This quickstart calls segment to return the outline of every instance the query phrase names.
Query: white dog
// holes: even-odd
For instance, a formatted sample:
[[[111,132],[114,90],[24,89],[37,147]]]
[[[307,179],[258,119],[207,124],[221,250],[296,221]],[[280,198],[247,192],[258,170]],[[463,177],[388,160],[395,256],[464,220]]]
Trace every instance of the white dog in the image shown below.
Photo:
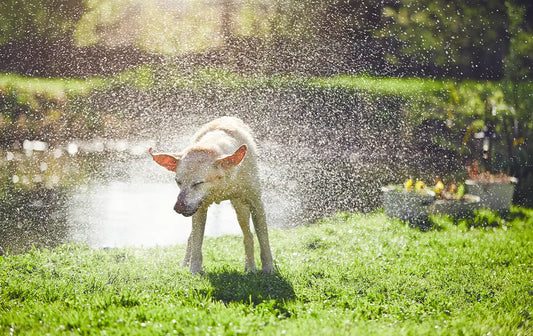
[[[192,144],[179,154],[153,154],[150,148],[150,153],[158,164],[175,173],[175,179],[180,189],[174,208],[176,212],[185,216],[192,216],[192,231],[188,241],[183,267],[190,265],[190,271],[194,274],[202,271],[202,247],[207,211],[210,204],[230,200],[236,212],[239,224],[243,232],[245,252],[245,271],[256,271],[253,242],[253,235],[250,229],[250,215],[251,215],[260,246],[262,267],[262,272],[268,274],[274,271],[264,208],[261,198],[261,190],[258,175],[256,146],[250,130],[240,119],[232,117],[222,117],[203,126],[193,137]]]

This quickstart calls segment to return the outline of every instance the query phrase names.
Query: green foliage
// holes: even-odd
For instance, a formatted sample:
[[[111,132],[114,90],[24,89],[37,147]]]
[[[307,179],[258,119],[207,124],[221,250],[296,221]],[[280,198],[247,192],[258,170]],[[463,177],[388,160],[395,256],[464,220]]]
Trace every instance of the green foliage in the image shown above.
[[[102,116],[95,111],[87,111],[88,106],[84,102],[87,96],[96,90],[110,87],[110,81],[99,77],[84,79],[65,79],[57,78],[51,79],[28,77],[11,74],[0,74],[0,143],[5,147],[7,143],[11,144],[15,141],[33,140],[38,139],[42,141],[59,141],[74,134],[88,136],[96,131],[89,126]]]
[[[305,43],[310,43],[326,36],[346,37],[349,31],[370,33],[379,22],[379,15],[370,15],[366,13],[373,8],[379,13],[379,2],[370,0],[360,3],[351,3],[335,0],[307,1],[221,1],[215,3],[203,0],[189,0],[176,3],[155,0],[139,2],[116,0],[86,1],[86,11],[77,23],[74,35],[77,45],[86,46],[98,43],[110,45],[136,45],[152,52],[171,54],[183,52],[196,52],[223,46],[228,38],[260,38],[268,43],[283,40],[300,41],[299,46],[303,47]]]
[[[104,1],[86,1],[87,9],[77,23],[74,38],[78,46],[85,46],[97,44],[112,46],[134,45],[150,52],[169,54],[188,52],[196,52],[217,47],[224,43],[221,34],[221,20],[220,13],[223,7],[204,0],[189,0],[177,2],[165,2],[157,0],[141,1],[106,0]]]
[[[311,42],[325,36],[345,36],[349,30],[355,30],[359,33],[369,33],[379,25],[379,10],[382,2],[371,0],[352,2],[333,0],[316,0],[303,2],[294,0],[284,1],[256,1],[252,0],[243,2],[241,6],[236,7],[236,34],[249,35],[270,39],[274,39],[283,37]]]
[[[58,40],[70,37],[77,21],[82,13],[83,7],[81,0],[56,1],[50,1],[28,0],[22,1],[12,0],[0,1],[0,45],[19,39],[37,36],[51,40]]]
[[[101,77],[95,77],[86,79],[64,78],[48,78],[30,77],[6,73],[0,75],[0,92],[3,94],[13,93],[20,97],[22,103],[26,102],[33,97],[39,95],[48,100],[59,100],[87,94],[94,89],[104,88],[107,82]]]
[[[39,95],[48,100],[67,98],[74,98],[78,96],[87,95],[97,90],[110,90],[116,87],[129,86],[144,90],[151,90],[155,87],[162,88],[180,87],[201,89],[206,86],[215,86],[227,88],[238,89],[245,87],[269,87],[274,88],[297,87],[307,87],[319,89],[337,88],[364,92],[375,95],[390,95],[408,98],[421,94],[428,96],[447,97],[449,89],[453,82],[419,78],[380,78],[368,76],[359,76],[339,75],[331,77],[312,77],[281,75],[249,74],[242,74],[222,68],[208,67],[202,67],[196,68],[186,74],[169,66],[159,68],[144,66],[110,77],[93,77],[86,79],[73,79],[25,77],[13,74],[0,74],[0,89],[3,94],[14,93],[22,104]],[[479,82],[478,89],[488,91],[494,86],[489,82]]]
[[[9,53],[23,52],[30,42],[40,47],[39,62],[33,71],[61,67],[54,61],[55,53],[67,53],[80,47],[136,48],[152,53],[178,55],[210,51],[208,65],[222,62],[246,69],[267,69],[295,73],[329,73],[371,71],[382,74],[409,71],[414,66],[415,73],[441,67],[447,69],[444,73],[458,77],[480,77],[501,78],[504,57],[506,72],[522,78],[530,75],[532,47],[532,28],[526,18],[532,6],[526,0],[516,0],[504,2],[495,0],[455,1],[404,0],[397,2],[373,0],[355,1],[336,0],[286,1],[268,0],[224,1],[192,0],[173,1],[157,0],[138,1],[112,0],[24,1],[9,0],[0,2],[0,46],[12,42]],[[519,72],[511,71],[515,67],[519,67]]]
[[[319,88],[338,87],[347,89],[351,89],[368,93],[374,95],[390,95],[408,98],[421,94],[428,95],[445,95],[447,91],[449,81],[438,81],[430,79],[414,78],[381,78],[366,76],[337,75],[332,77],[313,78],[303,83]]]
[[[513,3],[513,1],[506,1],[505,4],[507,11],[509,22],[509,32],[511,37],[510,41],[509,52],[504,61],[505,76],[507,80],[512,81],[524,80],[528,77],[531,69],[528,69],[528,65],[533,64],[533,31],[528,31],[524,22],[526,15],[526,8]]]
[[[413,57],[423,64],[443,66],[449,68],[458,67],[464,71],[469,68],[474,71],[482,71],[495,70],[494,65],[487,68],[487,64],[494,64],[505,57],[508,46],[508,37],[505,31],[510,30],[511,40],[510,53],[519,52],[525,57],[531,57],[532,34],[529,28],[521,24],[525,17],[525,7],[520,5],[521,1],[509,1],[483,0],[466,2],[462,1],[454,1],[402,0],[399,6],[392,6],[384,8],[384,16],[393,20],[381,30],[383,35],[398,39],[402,42],[402,53]],[[531,75],[530,69],[523,65],[520,70],[525,75]],[[515,62],[512,66],[521,66]],[[511,63],[507,67],[508,72]]]
[[[272,230],[271,239],[278,272],[271,276],[242,273],[243,253],[242,238],[229,236],[206,240],[204,247],[205,276],[193,276],[178,265],[184,254],[184,247],[162,247],[146,249],[91,249],[81,245],[64,245],[52,250],[33,250],[25,254],[0,256],[0,333],[29,334],[146,334],[260,334],[264,335],[355,334],[419,335],[452,334],[475,335],[491,333],[505,335],[527,334],[532,326],[532,287],[530,281],[533,232],[533,210],[514,208],[505,221],[495,214],[484,214],[497,219],[496,226],[479,226],[466,222],[455,225],[451,219],[440,217],[437,229],[422,233],[382,214],[342,214],[314,225],[288,230]]]
[[[496,44],[499,36],[498,20],[493,19],[499,16],[498,12],[505,8],[496,1],[485,1],[484,6],[477,4],[477,9],[473,10],[472,5],[464,2],[454,1],[450,2],[440,1],[419,1],[405,0],[397,9],[390,7],[385,8],[384,15],[394,19],[395,24],[384,29],[391,29],[391,35],[395,36],[406,43],[404,49],[405,53],[415,55],[422,61],[428,63],[434,62],[440,65],[459,62],[466,48],[487,43]]]

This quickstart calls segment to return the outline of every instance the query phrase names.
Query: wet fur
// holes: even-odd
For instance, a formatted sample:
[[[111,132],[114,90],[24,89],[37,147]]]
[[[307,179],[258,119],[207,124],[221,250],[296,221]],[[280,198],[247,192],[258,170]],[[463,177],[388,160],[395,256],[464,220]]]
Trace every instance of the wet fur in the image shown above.
[[[183,267],[189,266],[192,273],[199,273],[202,269],[202,245],[208,207],[213,203],[217,203],[229,199],[236,212],[239,224],[243,232],[245,252],[245,271],[256,271],[253,234],[250,228],[250,215],[260,244],[262,273],[272,273],[274,270],[269,241],[265,212],[261,197],[261,189],[258,174],[256,146],[250,128],[237,118],[229,117],[222,117],[203,126],[193,137],[192,144],[179,154],[152,154],[155,161],[166,168],[176,172],[176,181],[182,184],[175,207],[176,211],[187,216],[192,216],[192,231],[188,241]],[[199,188],[196,181],[201,181]]]

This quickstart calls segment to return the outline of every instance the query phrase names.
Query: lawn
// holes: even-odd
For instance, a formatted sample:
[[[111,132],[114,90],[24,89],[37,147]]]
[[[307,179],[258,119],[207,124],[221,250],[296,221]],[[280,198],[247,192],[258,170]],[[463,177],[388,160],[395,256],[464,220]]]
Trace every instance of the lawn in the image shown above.
[[[447,335],[531,335],[533,328],[533,209],[516,208],[504,219],[493,214],[457,223],[446,217],[435,218],[435,227],[426,233],[379,213],[368,214],[341,214],[312,225],[287,230],[271,229],[271,240],[278,271],[274,276],[243,273],[244,254],[241,237],[231,236],[207,239],[204,243],[204,276],[193,276],[179,266],[185,246],[121,249],[94,249],[81,245],[63,245],[51,250],[33,250],[24,254],[0,256],[0,334],[41,335],[45,334],[208,335],[260,334],[265,335]]]

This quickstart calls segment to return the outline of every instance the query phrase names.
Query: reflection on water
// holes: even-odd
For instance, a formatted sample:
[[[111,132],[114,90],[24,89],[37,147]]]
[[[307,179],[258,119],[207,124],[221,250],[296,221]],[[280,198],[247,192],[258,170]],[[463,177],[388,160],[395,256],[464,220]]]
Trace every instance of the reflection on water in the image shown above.
[[[57,155],[57,149],[50,149],[51,155],[43,152],[33,156],[10,151],[2,154],[10,159],[3,167],[0,225],[0,247],[14,254],[32,247],[52,247],[63,242],[81,242],[93,247],[113,247],[169,245],[185,243],[191,230],[191,220],[175,213],[173,207],[178,191],[171,173],[154,164],[147,151],[151,143],[147,142],[134,152],[124,150],[74,153],[66,155]],[[263,142],[262,150],[279,155],[263,157],[260,163],[260,173],[264,187],[263,198],[266,207],[268,224],[273,227],[288,227],[311,221],[335,211],[356,209],[362,203],[357,193],[363,190],[354,187],[369,179],[360,175],[353,181],[354,165],[337,161],[311,160],[305,150],[282,154],[277,143]],[[216,236],[241,233],[231,202],[227,201],[217,205],[213,203],[208,213],[206,236]],[[40,179],[31,178],[37,174],[43,175]],[[11,176],[25,177],[17,180]],[[374,202],[378,202],[375,197],[369,197]],[[44,171],[38,167],[48,167]]]
[[[179,215],[173,211],[174,202],[177,195],[177,187],[169,183],[112,182],[107,184],[100,184],[92,185],[82,188],[72,195],[69,204],[69,212],[68,223],[71,228],[69,233],[70,239],[87,243],[92,246],[99,247],[111,247],[168,245],[186,242],[191,229],[191,219]],[[240,230],[234,213],[229,202],[224,202],[219,205],[213,205],[210,210],[206,230],[206,236],[217,236],[225,234],[238,234]]]
[[[2,200],[0,220],[0,247],[14,253],[34,247],[51,247],[64,242],[82,242],[94,247],[160,246],[185,243],[191,230],[190,218],[186,218],[175,213],[172,209],[176,194],[176,188],[167,183],[142,183],[112,182],[107,184],[94,184],[81,187],[64,194],[57,190],[45,189],[29,193],[19,192],[15,199]],[[240,229],[229,201],[210,207],[205,235],[214,237],[226,234],[240,234]]]

